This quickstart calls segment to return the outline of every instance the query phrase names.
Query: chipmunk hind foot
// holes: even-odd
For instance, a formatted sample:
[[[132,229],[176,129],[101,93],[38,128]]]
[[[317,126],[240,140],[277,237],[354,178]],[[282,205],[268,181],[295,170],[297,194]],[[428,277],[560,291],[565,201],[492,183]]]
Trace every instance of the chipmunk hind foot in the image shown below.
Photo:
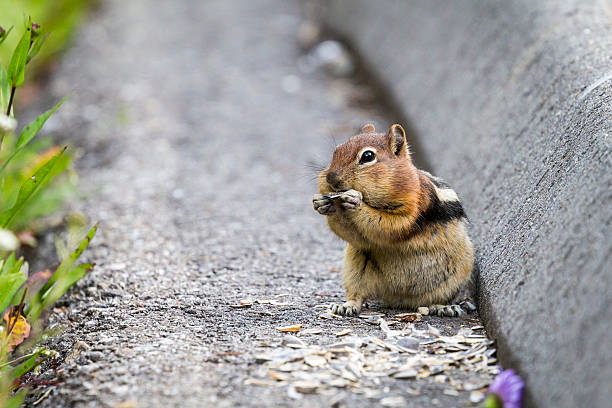
[[[436,304],[428,306],[429,311],[429,315],[433,315],[451,317],[461,317],[473,312],[476,311],[476,307],[472,301],[466,299],[454,304],[443,305],[441,304]]]

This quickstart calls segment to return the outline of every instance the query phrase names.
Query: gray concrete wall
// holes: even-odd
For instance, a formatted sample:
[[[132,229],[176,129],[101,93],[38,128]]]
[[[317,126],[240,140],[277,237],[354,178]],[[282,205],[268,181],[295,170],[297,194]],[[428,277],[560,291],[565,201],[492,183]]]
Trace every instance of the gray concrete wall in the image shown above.
[[[517,368],[527,381],[529,406],[550,407],[608,406],[612,398],[611,286],[612,264],[612,154],[612,3],[608,1],[410,1],[333,0],[325,3],[321,16],[329,27],[349,40],[394,97],[416,131],[418,141],[436,173],[451,182],[463,198],[472,222],[472,234],[479,250],[480,282],[480,312],[490,335],[498,339],[503,366]]]

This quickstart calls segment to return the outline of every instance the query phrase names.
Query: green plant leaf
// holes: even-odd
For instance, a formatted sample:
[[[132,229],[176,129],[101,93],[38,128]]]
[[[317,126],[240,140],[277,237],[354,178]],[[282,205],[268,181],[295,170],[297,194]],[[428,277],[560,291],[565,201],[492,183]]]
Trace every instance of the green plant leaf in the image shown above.
[[[5,309],[12,305],[16,293],[20,290],[22,285],[26,282],[27,278],[26,274],[22,272],[22,267],[24,263],[23,257],[16,261],[15,253],[11,253],[4,261],[0,261],[0,313],[4,313]]]
[[[30,62],[38,53],[40,50],[42,46],[49,36],[49,32],[47,34],[43,36],[41,35],[37,38],[35,39],[29,52],[26,60],[26,64]]]
[[[56,105],[41,115],[31,123],[24,127],[24,128],[20,134],[17,142],[16,149],[19,149],[23,147],[32,140],[34,136],[36,136],[50,116],[56,112],[57,110],[70,96],[66,96],[59,101]]]
[[[31,22],[29,19],[26,29],[14,51],[9,64],[7,72],[10,84],[14,87],[18,87],[23,84],[25,76],[25,67],[30,46],[31,36]]]
[[[50,287],[55,281],[59,279],[68,274],[73,265],[82,254],[96,234],[98,226],[97,222],[88,232],[84,239],[80,242],[79,246],[68,255],[61,263],[54,274],[47,283],[46,288]]]
[[[0,37],[0,45],[4,42],[14,27],[15,26],[11,26],[5,33],[4,36],[3,35],[1,39]]]
[[[18,408],[22,406],[24,400],[26,395],[27,395],[27,389],[23,389],[9,397],[8,401],[7,402],[6,408]]]
[[[0,260],[0,275],[11,273],[13,273],[13,268],[14,268],[16,263],[17,263],[14,252],[13,254],[12,252],[5,260]]]
[[[18,194],[16,202],[11,208],[0,215],[0,228],[5,228],[9,227],[15,217],[33,195],[35,193],[48,181],[48,176],[58,160],[67,148],[65,146],[61,151],[54,156],[35,172],[35,174],[23,183]]]
[[[0,113],[5,113],[9,103],[11,88],[5,68],[0,63]]]
[[[11,378],[16,379],[31,371],[41,364],[44,361],[50,357],[50,352],[45,349],[41,349],[36,352],[30,357],[16,366],[12,367],[11,372]]]
[[[14,150],[11,154],[5,161],[0,168],[0,174],[5,169],[8,164],[40,131],[50,116],[54,114],[57,110],[70,96],[66,96],[59,101],[55,106],[42,114],[32,122],[23,128],[20,134]]]
[[[14,274],[0,275],[0,311],[4,312],[5,309],[10,306],[15,294],[20,290],[22,284],[26,281],[26,277],[19,273]]]
[[[41,311],[53,305],[60,297],[64,295],[67,290],[71,288],[74,284],[85,276],[89,272],[93,269],[94,264],[84,263],[70,269],[56,280],[54,284],[42,295],[40,307],[33,307],[29,313],[30,319],[36,319],[39,315]]]

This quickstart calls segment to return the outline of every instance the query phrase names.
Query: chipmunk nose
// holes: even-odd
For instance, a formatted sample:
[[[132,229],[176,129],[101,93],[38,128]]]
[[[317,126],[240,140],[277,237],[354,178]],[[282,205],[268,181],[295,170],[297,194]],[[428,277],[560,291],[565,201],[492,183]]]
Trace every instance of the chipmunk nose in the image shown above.
[[[331,171],[327,173],[326,178],[327,183],[331,185],[333,188],[337,189],[339,188],[340,180],[337,171]]]

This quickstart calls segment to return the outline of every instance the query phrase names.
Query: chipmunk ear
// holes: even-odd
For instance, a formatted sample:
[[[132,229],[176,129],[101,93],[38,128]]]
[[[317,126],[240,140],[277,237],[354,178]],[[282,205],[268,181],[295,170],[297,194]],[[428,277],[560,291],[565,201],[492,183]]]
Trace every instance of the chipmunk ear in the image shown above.
[[[389,140],[389,146],[392,152],[397,156],[399,156],[403,154],[407,154],[407,147],[406,134],[402,126],[398,124],[393,124],[390,128],[387,135]]]
[[[373,133],[375,132],[375,128],[374,124],[370,123],[366,124],[361,128],[361,133]]]

